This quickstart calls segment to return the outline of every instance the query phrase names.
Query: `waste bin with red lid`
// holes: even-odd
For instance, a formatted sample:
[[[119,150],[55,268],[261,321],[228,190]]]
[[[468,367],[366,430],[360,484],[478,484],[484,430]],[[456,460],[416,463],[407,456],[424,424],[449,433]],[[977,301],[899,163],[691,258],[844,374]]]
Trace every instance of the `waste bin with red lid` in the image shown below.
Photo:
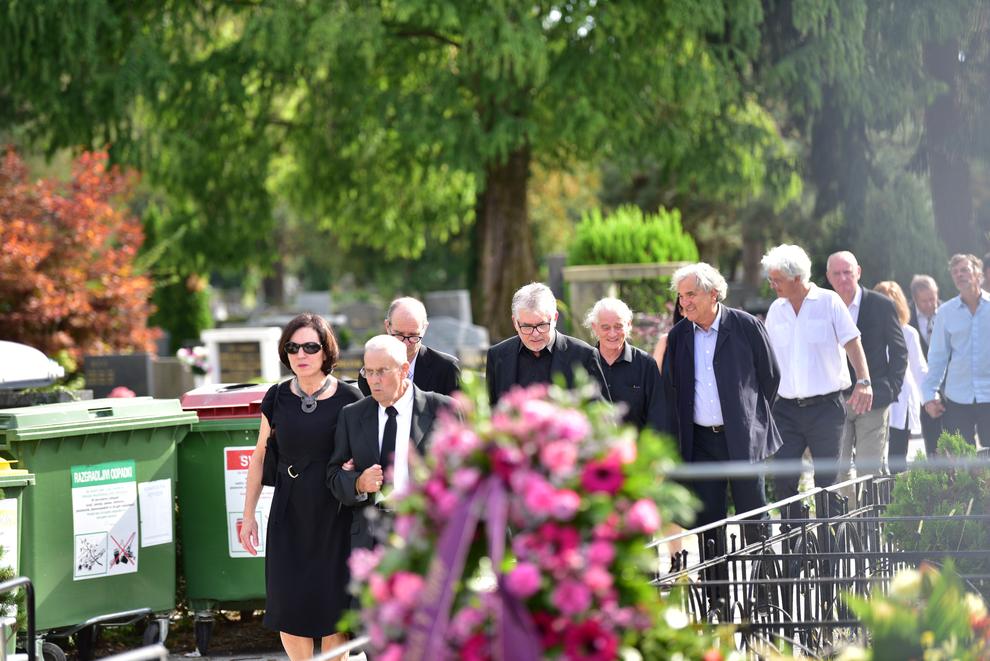
[[[199,420],[179,445],[177,494],[182,563],[190,609],[194,612],[196,643],[201,654],[207,655],[215,612],[219,609],[232,610],[252,610],[264,607],[265,591],[264,557],[267,520],[271,502],[272,487],[264,487],[257,510],[260,540],[258,556],[251,556],[240,547],[237,534],[242,516],[248,463],[257,441],[261,414],[260,405],[271,384],[222,384],[205,386],[186,393],[180,400],[183,409],[196,412]]]

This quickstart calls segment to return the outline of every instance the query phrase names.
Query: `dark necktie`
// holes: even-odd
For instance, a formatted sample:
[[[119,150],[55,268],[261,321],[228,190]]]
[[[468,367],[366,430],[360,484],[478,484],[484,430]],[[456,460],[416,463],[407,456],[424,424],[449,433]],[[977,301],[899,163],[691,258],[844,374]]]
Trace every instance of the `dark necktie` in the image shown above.
[[[394,407],[390,406],[385,409],[387,417],[383,432],[380,456],[380,463],[383,473],[387,474],[389,468],[393,463],[396,444],[397,422],[396,423],[397,411]]]

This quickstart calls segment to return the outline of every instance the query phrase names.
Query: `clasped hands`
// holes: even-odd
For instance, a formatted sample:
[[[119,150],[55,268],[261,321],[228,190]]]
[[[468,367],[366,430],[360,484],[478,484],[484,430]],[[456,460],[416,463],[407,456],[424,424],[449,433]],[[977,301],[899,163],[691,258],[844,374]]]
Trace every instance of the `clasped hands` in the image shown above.
[[[358,492],[366,494],[379,492],[383,484],[384,478],[383,470],[379,464],[376,464],[363,471],[356,481],[355,487]],[[355,471],[355,465],[352,458],[342,465],[342,470],[351,471]]]

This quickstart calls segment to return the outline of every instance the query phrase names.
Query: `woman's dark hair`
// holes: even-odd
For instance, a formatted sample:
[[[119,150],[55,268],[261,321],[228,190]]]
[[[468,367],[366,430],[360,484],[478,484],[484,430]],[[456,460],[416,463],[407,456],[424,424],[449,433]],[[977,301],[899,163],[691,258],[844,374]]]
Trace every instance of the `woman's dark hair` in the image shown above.
[[[339,345],[331,327],[325,319],[318,315],[311,313],[302,313],[291,320],[284,328],[278,344],[278,351],[281,363],[291,370],[287,352],[285,350],[285,344],[290,341],[295,332],[301,328],[307,327],[311,328],[317,333],[324,355],[324,359],[321,369],[324,374],[330,374],[338,362],[339,356]]]
[[[675,300],[674,304],[672,320],[672,325],[676,325],[680,320],[684,318],[681,308],[679,300]]]

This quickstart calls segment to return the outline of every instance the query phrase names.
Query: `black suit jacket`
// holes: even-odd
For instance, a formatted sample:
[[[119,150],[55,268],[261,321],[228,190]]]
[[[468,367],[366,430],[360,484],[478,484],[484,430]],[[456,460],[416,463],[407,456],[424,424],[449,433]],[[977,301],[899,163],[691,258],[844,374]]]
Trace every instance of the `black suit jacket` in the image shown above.
[[[460,372],[457,358],[448,354],[431,349],[421,344],[417,355],[413,382],[420,390],[448,395],[460,389]],[[366,380],[363,376],[359,376],[358,387],[365,396],[370,396],[370,389]]]
[[[555,331],[555,337],[551,354],[551,376],[559,374],[564,376],[568,387],[574,387],[574,368],[580,366],[599,383],[603,397],[612,401],[599,362],[598,351],[581,340]],[[490,403],[493,407],[502,395],[518,384],[517,377],[518,358],[522,344],[519,336],[513,336],[489,348],[487,353],[486,380]]]
[[[911,315],[909,321],[909,325],[915,328],[919,334],[919,339],[923,353],[927,358],[929,347],[929,343],[925,338],[921,331],[916,306],[909,303]],[[938,301],[937,305],[941,305],[941,301]],[[931,323],[934,324],[934,316]]]
[[[376,464],[381,464],[378,434],[378,402],[370,397],[344,407],[338,419],[333,454],[327,467],[327,484],[333,494],[342,504],[356,508],[351,531],[353,548],[371,548],[375,545],[374,532],[364,511],[375,502],[373,496],[359,501],[355,486],[358,478],[364,470]],[[421,456],[426,455],[439,410],[452,407],[453,401],[450,397],[419,389],[414,384],[411,435],[412,443]],[[352,458],[356,468],[351,471],[342,470],[342,465]]]
[[[873,393],[873,409],[883,408],[897,399],[901,390],[908,361],[907,349],[896,309],[892,301],[884,295],[861,287],[862,295],[857,322],[869,371]],[[850,364],[850,375],[855,374]]]
[[[780,372],[763,324],[750,314],[722,305],[713,361],[729,456],[732,460],[758,462],[773,454],[781,446],[781,438],[771,414],[780,379]],[[694,323],[684,319],[673,327],[668,336],[662,371],[662,381],[667,402],[668,427],[678,440],[682,458],[690,463],[694,455],[694,408],[695,386],[694,351]]]

